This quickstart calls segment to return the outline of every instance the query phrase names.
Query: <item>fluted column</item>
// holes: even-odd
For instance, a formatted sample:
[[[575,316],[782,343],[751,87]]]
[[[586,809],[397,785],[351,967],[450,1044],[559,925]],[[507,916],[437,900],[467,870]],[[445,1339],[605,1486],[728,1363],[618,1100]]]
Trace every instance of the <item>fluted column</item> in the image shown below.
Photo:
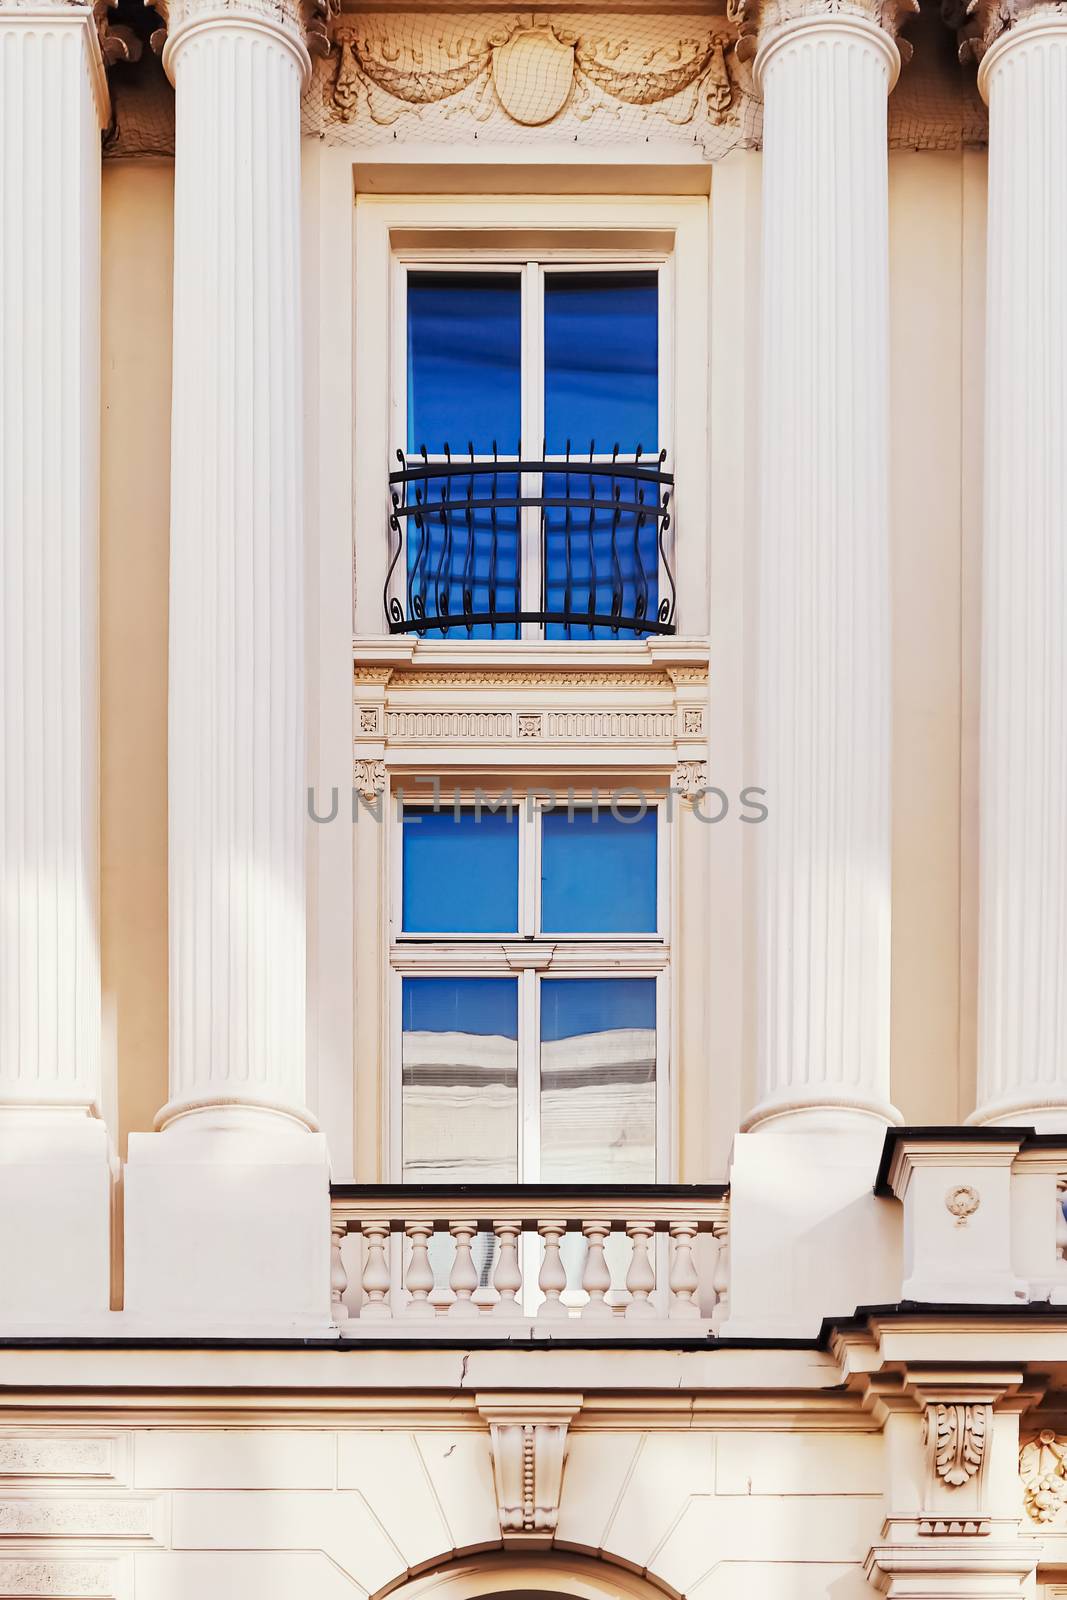
[[[299,17],[285,8],[193,0],[170,8],[164,63],[176,91],[175,277],[173,347],[169,764],[170,1098],[156,1125],[210,1121],[305,1125],[305,968],[302,359],[300,263],[300,93],[311,67]]]
[[[979,1120],[1038,1124],[1046,1130],[1067,1131],[1067,379],[1067,10],[1038,4],[1019,16],[982,57],[978,82],[990,111],[980,816]]]
[[[106,1309],[108,1291],[108,1144],[100,1119],[100,969],[98,867],[98,625],[100,226],[100,133],[109,116],[103,64],[91,7],[77,4],[18,4],[0,0],[0,1220],[0,1260],[0,1318]]]
[[[760,836],[759,1102],[744,1127],[817,1128],[856,1118],[895,1120],[889,1097],[890,866],[890,590],[888,516],[888,230],[887,97],[900,69],[899,49],[871,9],[765,7],[754,68],[764,96],[759,667],[759,781],[768,791],[769,818]]]

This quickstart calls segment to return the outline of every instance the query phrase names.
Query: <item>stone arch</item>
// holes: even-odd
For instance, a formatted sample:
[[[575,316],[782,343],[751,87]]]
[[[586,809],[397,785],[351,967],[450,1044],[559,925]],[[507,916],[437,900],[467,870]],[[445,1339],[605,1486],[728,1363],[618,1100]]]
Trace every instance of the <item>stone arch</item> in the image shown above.
[[[440,1600],[540,1600],[544,1597],[565,1596],[570,1600],[662,1600],[666,1594],[676,1600],[676,1592],[648,1575],[644,1577],[611,1561],[554,1549],[499,1551],[456,1557],[419,1574],[384,1587],[371,1600]]]

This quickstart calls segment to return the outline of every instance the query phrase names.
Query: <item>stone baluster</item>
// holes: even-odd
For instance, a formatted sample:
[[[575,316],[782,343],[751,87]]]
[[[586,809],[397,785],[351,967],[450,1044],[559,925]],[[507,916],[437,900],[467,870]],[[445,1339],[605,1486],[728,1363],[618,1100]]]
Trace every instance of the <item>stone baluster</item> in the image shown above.
[[[472,1242],[477,1232],[476,1222],[461,1220],[450,1223],[450,1232],[455,1244],[455,1253],[449,1281],[449,1285],[455,1298],[447,1313],[451,1318],[468,1319],[479,1317],[479,1309],[473,1302],[473,1295],[478,1286],[478,1274],[473,1261]]]
[[[582,1286],[589,1298],[581,1313],[583,1318],[596,1319],[609,1319],[614,1315],[606,1300],[606,1295],[611,1287],[611,1276],[605,1254],[605,1241],[611,1230],[611,1222],[604,1220],[590,1220],[583,1224],[583,1234],[587,1242],[587,1248],[582,1278]]]
[[[499,1297],[492,1314],[500,1318],[518,1318],[522,1313],[517,1298],[521,1290],[522,1282],[518,1243],[521,1232],[521,1223],[516,1220],[501,1220],[494,1223],[494,1232],[498,1241],[498,1257],[493,1278],[493,1285]]]
[[[332,1319],[337,1325],[347,1321],[349,1313],[343,1301],[343,1297],[348,1285],[348,1279],[342,1256],[342,1247],[347,1231],[345,1224],[338,1224],[331,1227],[331,1301]]]
[[[543,1220],[538,1222],[538,1232],[544,1243],[544,1253],[537,1284],[545,1297],[537,1312],[538,1319],[559,1320],[567,1318],[568,1312],[560,1298],[567,1285],[566,1272],[561,1259],[560,1242],[566,1231],[566,1222],[557,1220]]]
[[[388,1221],[363,1222],[362,1231],[365,1249],[362,1277],[364,1300],[360,1313],[360,1318],[382,1320],[392,1318],[392,1310],[389,1300],[391,1277],[387,1251],[391,1231]]]
[[[631,1297],[624,1314],[629,1318],[651,1317],[656,1314],[650,1298],[656,1283],[655,1273],[650,1254],[650,1243],[654,1235],[654,1224],[643,1222],[628,1222],[625,1229],[632,1243],[632,1255],[626,1278],[626,1285]]]
[[[717,1255],[712,1277],[712,1286],[715,1296],[715,1316],[717,1323],[725,1321],[729,1314],[729,1242],[727,1237],[716,1233]]]
[[[693,1253],[694,1240],[697,1232],[695,1223],[686,1222],[670,1224],[671,1253],[669,1275],[669,1285],[671,1292],[670,1317],[682,1319],[699,1317],[700,1309],[696,1297],[699,1286],[699,1279]]]
[[[434,1230],[432,1220],[408,1221],[405,1231],[410,1244],[410,1256],[405,1277],[405,1287],[409,1296],[404,1313],[409,1318],[426,1320],[435,1318],[436,1312],[428,1297],[434,1286],[434,1275],[429,1256],[429,1242]]]

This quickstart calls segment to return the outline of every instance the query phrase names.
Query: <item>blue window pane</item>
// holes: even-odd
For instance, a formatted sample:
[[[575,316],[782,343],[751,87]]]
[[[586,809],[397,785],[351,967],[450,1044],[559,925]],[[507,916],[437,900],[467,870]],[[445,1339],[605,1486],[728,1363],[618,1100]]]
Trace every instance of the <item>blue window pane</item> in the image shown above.
[[[571,505],[546,507],[544,522],[546,612],[606,617],[655,618],[658,605],[658,525],[654,487],[620,477],[552,473],[545,475],[545,498],[569,500]],[[640,630],[614,630],[610,623],[586,624],[577,621],[547,623],[547,638],[579,638],[644,637]],[[576,508],[574,501],[593,502]]]
[[[658,281],[654,270],[612,273],[547,273],[545,279],[545,412],[547,449],[550,454],[564,454],[569,440],[574,451],[586,451],[594,439],[598,453],[610,453],[617,442],[623,454],[632,454],[639,444],[646,454],[658,452]]]
[[[597,811],[575,811],[572,818],[564,812],[547,812],[542,819],[541,883],[542,895],[542,930],[547,933],[653,933],[657,931],[657,815],[652,807],[641,816],[638,810],[619,809],[621,821],[604,808]]]
[[[518,817],[504,813],[463,811],[457,818],[451,810],[438,812],[407,809],[403,821],[403,931],[411,933],[514,933],[518,924]]]
[[[518,638],[518,622],[474,621],[477,616],[497,618],[520,610],[520,508],[503,503],[519,499],[519,474],[504,471],[461,474],[447,478],[428,478],[420,489],[427,512],[407,519],[408,616],[428,619],[428,634],[445,637]]]
[[[403,978],[402,984],[403,1181],[517,1181],[518,1172],[518,1004],[517,979],[459,977]]]
[[[656,1176],[656,1014],[655,979],[543,979],[541,983],[541,1180],[546,1181],[652,1182]]]
[[[521,424],[521,278],[513,274],[415,272],[408,275],[408,450],[414,452],[425,446],[430,455],[442,454],[446,441],[454,453],[464,453],[472,443],[476,454],[491,454],[495,439],[501,454],[517,454]]]

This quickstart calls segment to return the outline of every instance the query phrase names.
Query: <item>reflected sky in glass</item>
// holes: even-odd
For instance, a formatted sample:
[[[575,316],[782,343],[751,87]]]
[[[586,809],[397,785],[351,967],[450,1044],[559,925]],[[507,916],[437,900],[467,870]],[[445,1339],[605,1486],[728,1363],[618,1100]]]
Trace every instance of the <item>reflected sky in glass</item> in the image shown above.
[[[575,453],[588,451],[590,439],[595,439],[598,453],[610,453],[617,442],[623,454],[632,454],[639,444],[647,455],[658,452],[658,280],[656,271],[546,273],[544,283],[545,391],[545,428],[548,454],[564,454],[569,439]]]
[[[541,1180],[548,1182],[655,1182],[656,1076],[656,980],[649,978],[545,979],[541,983]]]
[[[545,813],[542,822],[541,879],[542,901],[542,930],[547,933],[655,933],[657,929],[657,812],[649,807],[642,817],[637,809],[619,812],[633,820],[620,821],[605,807],[596,812],[575,810],[572,818],[564,811]]]
[[[407,346],[408,450],[415,453],[423,444],[430,455],[441,454],[446,440],[455,454],[462,454],[472,442],[476,454],[491,454],[494,438],[501,454],[516,454],[521,428],[521,279],[518,274],[411,272],[407,281],[408,342]]]
[[[516,978],[441,977],[404,977],[402,981],[402,1115],[403,1181],[435,1181],[518,1181],[518,991]]]
[[[452,810],[438,812],[407,808],[403,820],[403,870],[402,927],[406,933],[515,933],[518,925],[518,816],[499,812],[462,811],[457,819]]]

